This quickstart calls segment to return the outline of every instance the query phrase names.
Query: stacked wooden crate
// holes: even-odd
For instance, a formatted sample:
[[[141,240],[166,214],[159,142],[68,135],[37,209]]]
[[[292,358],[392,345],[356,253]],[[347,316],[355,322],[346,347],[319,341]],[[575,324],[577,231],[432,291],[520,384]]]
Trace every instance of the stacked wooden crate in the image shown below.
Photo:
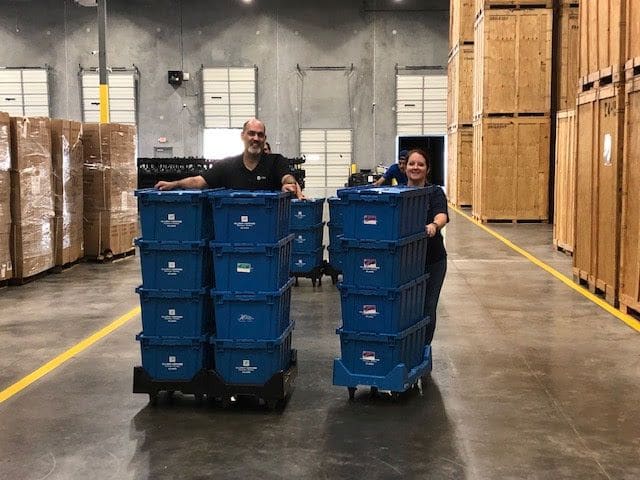
[[[555,112],[555,137],[554,216],[553,243],[558,249],[568,253],[573,253],[575,238],[575,168],[576,156],[575,113],[578,84],[579,49],[579,9],[577,0],[562,0],[558,3],[555,14],[557,36],[554,43],[554,82],[556,97]]]
[[[550,134],[552,53],[552,25],[553,13],[551,1],[475,0],[477,15],[474,32],[474,75],[473,166],[473,216],[483,222],[496,220],[525,221],[542,221],[548,219]]]
[[[619,277],[624,129],[624,118],[625,86],[622,73],[624,68],[626,47],[625,26],[626,9],[625,0],[582,0],[580,4],[580,36],[579,87],[576,116],[576,223],[573,271],[575,281],[588,285],[591,291],[603,294],[609,303],[616,304],[618,299]]]
[[[625,116],[623,160],[621,240],[619,302],[622,312],[640,314],[640,6],[638,0],[627,0],[626,17],[627,34],[626,47],[628,60],[625,64]]]
[[[472,145],[473,133],[472,129],[473,111],[472,101],[473,89],[474,23],[475,13],[474,0],[452,0],[450,4],[450,36],[449,40],[450,50],[448,64],[448,113],[447,124],[448,128],[447,191],[449,201],[456,206],[467,206],[471,205],[473,193],[473,164]]]

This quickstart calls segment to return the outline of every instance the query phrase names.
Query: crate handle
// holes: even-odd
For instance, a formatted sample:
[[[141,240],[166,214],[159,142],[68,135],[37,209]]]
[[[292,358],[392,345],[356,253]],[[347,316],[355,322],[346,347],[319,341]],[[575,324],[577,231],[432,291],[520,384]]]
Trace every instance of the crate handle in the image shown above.
[[[251,198],[220,198],[218,207],[221,205],[226,205],[230,204],[235,205],[263,205],[267,202],[265,198],[257,197],[253,197]]]

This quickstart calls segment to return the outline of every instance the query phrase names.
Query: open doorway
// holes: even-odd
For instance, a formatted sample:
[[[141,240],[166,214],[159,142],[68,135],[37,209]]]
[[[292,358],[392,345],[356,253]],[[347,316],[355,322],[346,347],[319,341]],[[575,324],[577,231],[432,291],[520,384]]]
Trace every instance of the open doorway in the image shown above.
[[[431,165],[431,169],[429,179],[430,182],[444,187],[446,180],[446,147],[445,136],[436,135],[430,136],[402,136],[398,137],[398,152],[402,150],[409,150],[419,148],[423,150],[427,153]]]

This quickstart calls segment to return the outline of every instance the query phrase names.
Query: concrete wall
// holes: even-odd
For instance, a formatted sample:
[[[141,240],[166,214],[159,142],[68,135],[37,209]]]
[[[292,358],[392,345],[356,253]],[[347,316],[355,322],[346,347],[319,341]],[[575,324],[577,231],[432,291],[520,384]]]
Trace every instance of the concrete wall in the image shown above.
[[[395,65],[446,65],[448,43],[448,2],[444,0],[406,0],[400,3],[389,0],[322,0],[255,0],[251,6],[236,0],[108,0],[108,41],[107,61],[110,66],[129,67],[134,64],[140,69],[139,108],[139,156],[152,156],[158,137],[165,136],[177,156],[200,155],[202,147],[201,66],[258,66],[258,114],[267,124],[267,133],[274,150],[290,156],[298,154],[298,131],[300,127],[353,128],[355,159],[363,167],[392,161],[395,142]],[[73,0],[15,0],[4,3],[0,26],[0,66],[51,66],[52,116],[80,120],[79,67],[96,67],[99,59],[90,52],[97,49],[96,9],[78,6]],[[303,66],[354,66],[353,73],[317,71],[307,72],[301,80],[296,73],[296,64]],[[167,70],[182,68],[192,74],[192,80],[175,89],[167,83]]]

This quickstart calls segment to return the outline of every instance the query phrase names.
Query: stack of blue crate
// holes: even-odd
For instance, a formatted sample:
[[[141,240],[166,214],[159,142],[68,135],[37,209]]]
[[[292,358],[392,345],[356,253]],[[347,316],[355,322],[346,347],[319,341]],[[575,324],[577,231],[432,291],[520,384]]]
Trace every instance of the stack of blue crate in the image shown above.
[[[337,197],[332,197],[327,200],[329,207],[329,217],[330,219],[328,223],[329,235],[329,244],[328,251],[329,257],[328,262],[338,273],[342,273],[342,264],[344,253],[342,246],[339,239],[343,234],[343,226],[344,222],[343,217],[343,211],[347,202]]]
[[[215,287],[211,293],[215,314],[216,336],[210,340],[214,351],[216,372],[226,384],[263,386],[273,375],[288,368],[291,360],[291,340],[294,324],[290,319],[291,288],[294,282],[289,273],[293,235],[289,235],[290,194],[281,192],[221,190],[211,192],[210,197],[216,238],[210,244],[214,262]]]
[[[136,290],[140,297],[143,331],[135,337],[141,344],[142,366],[153,382],[187,382],[193,379],[201,370],[211,368],[208,352],[208,339],[214,328],[209,292],[211,276],[211,255],[207,245],[214,235],[210,209],[206,191],[160,191],[151,188],[135,191],[138,200],[142,237],[135,241],[139,248],[143,282]]]
[[[342,263],[343,281],[340,285],[343,326],[337,330],[341,341],[341,358],[334,361],[333,384],[348,387],[352,399],[357,385],[367,385],[398,394],[416,383],[423,374],[431,369],[431,350],[424,343],[428,320],[424,311],[426,282],[428,277],[425,273],[426,253],[426,238],[425,227],[428,202],[426,189],[405,187],[357,188],[339,190],[338,195],[344,204],[342,208],[343,236],[338,239],[344,252]]]
[[[323,254],[324,248],[323,243],[324,223],[322,219],[325,198],[316,199],[300,200],[295,199],[291,201],[290,226],[291,232],[294,236],[292,250],[291,273],[295,275],[307,275],[321,268],[323,263]]]

